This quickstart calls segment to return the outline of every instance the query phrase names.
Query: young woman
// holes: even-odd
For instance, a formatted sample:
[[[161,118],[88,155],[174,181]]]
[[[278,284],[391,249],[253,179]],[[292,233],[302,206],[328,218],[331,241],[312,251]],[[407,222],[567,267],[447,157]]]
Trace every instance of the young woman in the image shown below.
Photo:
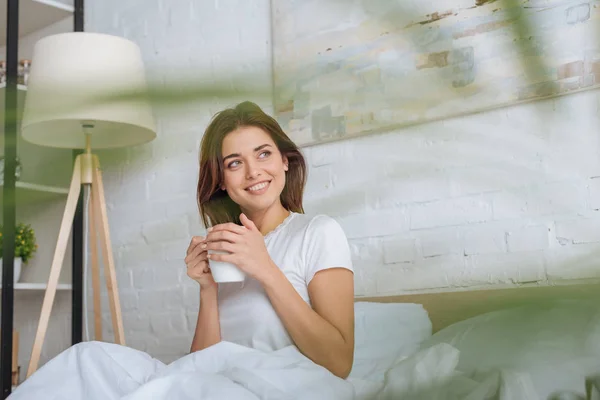
[[[197,198],[202,219],[208,230],[206,237],[193,237],[187,250],[186,263],[188,276],[199,283],[200,303],[195,333],[191,347],[192,352],[204,349],[223,340],[267,351],[276,350],[293,344],[308,358],[342,378],[347,378],[352,367],[354,348],[354,281],[349,246],[344,232],[334,219],[321,215],[312,218],[303,214],[302,196],[306,177],[306,166],[303,156],[276,121],[251,102],[245,102],[216,114],[202,138]],[[209,266],[209,259],[233,263],[247,275],[244,283],[214,283]],[[208,250],[218,250],[226,254],[209,254]]]

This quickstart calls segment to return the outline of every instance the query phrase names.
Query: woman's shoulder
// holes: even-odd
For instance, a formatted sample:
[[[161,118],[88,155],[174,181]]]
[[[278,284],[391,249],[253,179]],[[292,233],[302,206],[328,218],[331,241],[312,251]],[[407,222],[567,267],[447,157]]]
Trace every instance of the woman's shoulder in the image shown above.
[[[307,235],[311,236],[315,235],[315,236],[335,234],[345,234],[341,226],[337,220],[330,216],[325,214],[315,214],[311,215],[307,214],[296,214],[294,218],[295,226],[298,231],[302,231]]]

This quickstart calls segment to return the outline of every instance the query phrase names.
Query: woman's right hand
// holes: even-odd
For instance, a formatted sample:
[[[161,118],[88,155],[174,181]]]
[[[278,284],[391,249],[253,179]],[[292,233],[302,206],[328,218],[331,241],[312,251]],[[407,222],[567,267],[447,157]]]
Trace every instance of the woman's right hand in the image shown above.
[[[193,236],[187,251],[187,255],[185,258],[185,262],[187,266],[187,275],[200,284],[201,289],[216,288],[217,284],[214,280],[208,263],[207,252],[206,248],[202,248],[206,243],[205,238],[200,236]]]

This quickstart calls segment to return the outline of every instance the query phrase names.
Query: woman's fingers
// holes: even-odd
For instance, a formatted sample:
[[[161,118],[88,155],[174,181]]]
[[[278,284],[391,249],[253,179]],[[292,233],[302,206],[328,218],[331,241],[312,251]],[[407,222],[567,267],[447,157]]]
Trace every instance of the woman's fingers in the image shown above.
[[[229,231],[236,234],[243,234],[248,231],[246,230],[248,229],[243,226],[241,226],[234,223],[222,223],[224,224],[219,224],[209,228],[208,233],[213,233],[223,231]]]
[[[201,265],[207,261],[200,259],[196,259],[190,263],[189,266],[190,269],[195,269],[199,267],[200,265],[203,269],[204,267],[205,266]]]
[[[187,255],[188,255],[201,243],[205,241],[205,237],[201,236],[193,236],[188,247],[187,251]]]
[[[208,233],[206,238],[206,242],[225,241],[232,243],[236,243],[239,239],[239,235],[235,233],[228,230],[220,230],[216,231],[212,231]]]
[[[207,250],[212,250],[229,252],[233,252],[235,245],[229,242],[225,241],[217,241],[213,242],[208,242],[207,245]]]
[[[209,259],[214,261],[231,263],[236,264],[235,260],[237,260],[237,256],[236,256],[232,254],[220,254],[217,253],[213,254],[209,254]]]
[[[204,258],[206,258],[206,255],[202,253],[206,253],[207,249],[202,247],[203,246],[199,245],[189,254],[188,254],[184,260],[185,263],[187,264],[199,257]]]

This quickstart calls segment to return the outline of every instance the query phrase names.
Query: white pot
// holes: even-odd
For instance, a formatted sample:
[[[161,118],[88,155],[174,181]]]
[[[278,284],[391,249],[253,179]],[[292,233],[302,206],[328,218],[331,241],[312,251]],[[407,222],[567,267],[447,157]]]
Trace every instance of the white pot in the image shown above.
[[[22,259],[19,257],[14,259],[14,283],[18,282],[20,278],[22,266]],[[2,258],[0,258],[0,270],[1,272],[2,262]],[[2,282],[2,273],[0,273],[0,285]]]

